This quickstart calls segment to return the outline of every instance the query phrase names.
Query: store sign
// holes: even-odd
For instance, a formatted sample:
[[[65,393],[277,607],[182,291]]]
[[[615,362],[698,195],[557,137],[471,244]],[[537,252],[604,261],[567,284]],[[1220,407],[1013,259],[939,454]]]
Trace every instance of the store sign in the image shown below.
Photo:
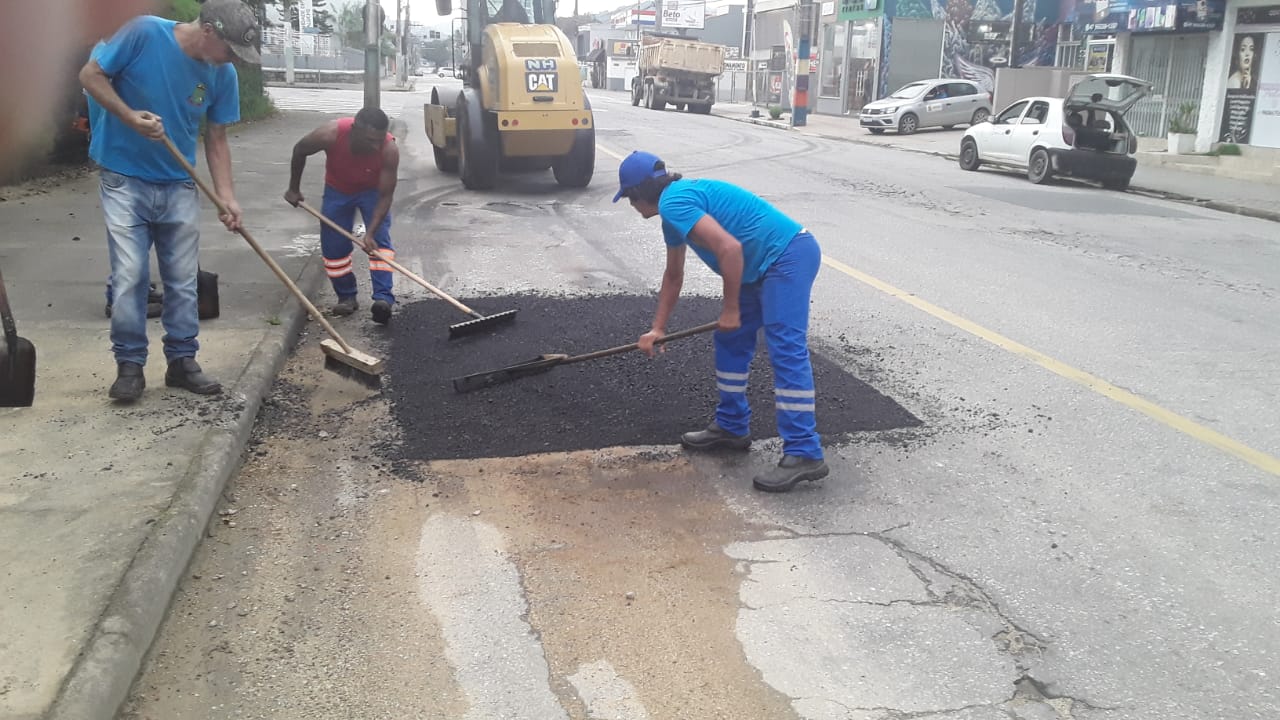
[[[879,16],[883,13],[883,0],[838,0],[836,18],[838,22],[863,20],[872,19]]]
[[[1267,6],[1244,8],[1237,9],[1237,25],[1261,25],[1280,24],[1280,5]]]
[[[705,22],[705,2],[701,0],[666,0],[662,5],[662,14],[661,27],[666,28],[678,28],[703,29]]]
[[[1117,3],[1106,0],[1097,0],[1083,5],[1075,20],[1085,35],[1101,35],[1122,32],[1145,33],[1202,32],[1222,30],[1226,0],[1121,0]]]

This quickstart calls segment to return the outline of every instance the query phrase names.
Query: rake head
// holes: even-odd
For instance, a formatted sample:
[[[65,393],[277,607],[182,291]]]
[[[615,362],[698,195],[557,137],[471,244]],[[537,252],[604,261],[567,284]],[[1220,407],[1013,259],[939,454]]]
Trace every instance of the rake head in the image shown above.
[[[487,330],[496,325],[514,320],[518,310],[511,310],[451,325],[449,329],[449,339],[470,335]]]

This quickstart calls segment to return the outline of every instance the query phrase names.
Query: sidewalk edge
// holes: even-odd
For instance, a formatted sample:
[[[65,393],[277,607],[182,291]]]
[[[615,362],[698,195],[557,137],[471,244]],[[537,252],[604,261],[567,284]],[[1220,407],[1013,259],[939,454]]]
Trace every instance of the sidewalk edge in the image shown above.
[[[1158,199],[1162,199],[1226,213],[1235,214],[1273,222],[1280,222],[1280,212],[1266,209],[1190,196],[1184,194],[1153,188],[1131,185],[1128,192]],[[958,160],[958,154],[906,147],[887,143],[862,140],[855,138],[801,130],[803,134],[835,141],[938,157],[954,161]],[[793,127],[783,125],[778,122],[746,117],[737,117],[719,114],[715,116],[735,121],[783,130],[797,130]]]
[[[306,309],[290,294],[286,293],[281,314],[282,322],[264,334],[233,392],[244,392],[244,407],[230,425],[213,428],[207,433],[193,462],[180,482],[171,503],[152,526],[110,598],[90,638],[64,680],[58,694],[42,717],[51,720],[113,720],[124,705],[197,547],[229,479],[237,471],[260,408],[309,318]],[[321,264],[310,258],[295,281],[307,297],[317,291],[323,278]]]

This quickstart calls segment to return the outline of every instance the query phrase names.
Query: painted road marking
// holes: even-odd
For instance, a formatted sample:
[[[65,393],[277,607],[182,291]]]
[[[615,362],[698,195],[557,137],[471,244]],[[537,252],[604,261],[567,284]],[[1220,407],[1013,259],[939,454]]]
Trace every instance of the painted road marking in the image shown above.
[[[625,156],[618,152],[611,149],[597,141],[597,149],[614,158],[621,162],[621,161],[625,160]]]
[[[1169,427],[1245,461],[1273,475],[1280,476],[1280,459],[1246,445],[1114,385],[1098,377],[1050,357],[871,276],[837,260],[824,256],[822,262],[830,267],[880,291],[905,302],[957,328],[964,330],[1005,350],[1031,360],[1057,375],[1080,384],[1112,400],[1144,414]],[[597,143],[597,148],[620,161],[624,159],[621,155]]]
[[[1246,445],[1114,385],[1096,376],[1055,359],[897,288],[837,260],[825,257],[822,263],[876,289],[911,305],[955,327],[970,333],[1003,349],[1031,360],[1057,375],[1080,384],[1108,398],[1145,414],[1163,424],[1228,453],[1274,475],[1280,476],[1280,459]]]

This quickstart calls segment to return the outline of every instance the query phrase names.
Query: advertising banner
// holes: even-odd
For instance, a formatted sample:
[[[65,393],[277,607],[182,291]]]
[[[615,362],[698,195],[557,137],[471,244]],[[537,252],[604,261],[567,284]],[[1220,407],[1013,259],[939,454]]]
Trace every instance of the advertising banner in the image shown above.
[[[1266,37],[1265,33],[1237,33],[1234,38],[1225,95],[1219,140],[1227,143],[1248,144],[1252,143],[1252,131],[1253,119],[1258,92],[1260,62],[1262,58]]]
[[[1280,33],[1268,33],[1263,44],[1264,53],[1260,55],[1261,63],[1259,70],[1252,128],[1252,145],[1275,148],[1280,148]]]
[[[663,0],[661,15],[661,28],[678,28],[703,29],[705,22],[705,0]]]

